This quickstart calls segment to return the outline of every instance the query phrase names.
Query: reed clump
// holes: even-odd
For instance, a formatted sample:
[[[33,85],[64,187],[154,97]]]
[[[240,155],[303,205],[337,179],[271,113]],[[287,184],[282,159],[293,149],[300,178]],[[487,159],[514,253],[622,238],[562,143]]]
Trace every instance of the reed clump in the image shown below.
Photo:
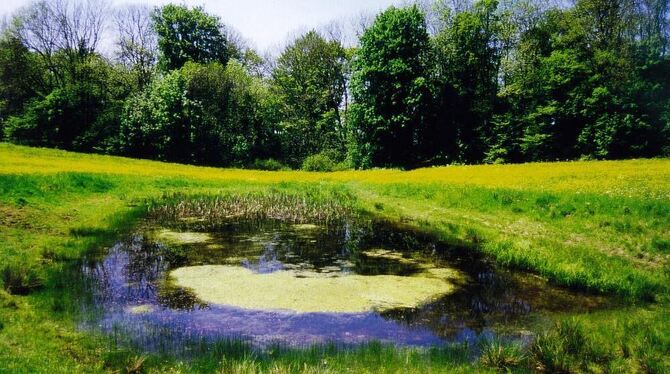
[[[167,195],[157,200],[150,201],[148,205],[148,214],[149,218],[163,224],[187,224],[211,227],[239,219],[252,220],[278,220],[294,223],[320,223],[325,224],[339,222],[353,215],[352,200],[351,194],[333,192],[325,193],[314,193],[308,192],[298,193],[275,191],[261,193],[249,193],[189,196],[182,194]]]

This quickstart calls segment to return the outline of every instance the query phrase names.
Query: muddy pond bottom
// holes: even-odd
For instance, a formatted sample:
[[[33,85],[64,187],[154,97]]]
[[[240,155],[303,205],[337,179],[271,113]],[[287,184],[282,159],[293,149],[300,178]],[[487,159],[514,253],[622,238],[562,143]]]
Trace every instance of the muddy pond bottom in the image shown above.
[[[111,334],[117,339],[146,350],[174,352],[194,342],[207,343],[224,340],[242,340],[261,347],[276,344],[299,347],[321,344],[355,345],[373,341],[404,346],[432,346],[452,342],[474,342],[483,336],[504,335],[522,339],[525,327],[534,320],[558,312],[583,312],[603,307],[607,300],[552,287],[536,276],[499,269],[471,250],[443,245],[428,237],[381,222],[349,222],[330,226],[296,225],[273,221],[239,221],[218,227],[215,231],[179,230],[152,228],[118,243],[103,257],[86,261],[81,270],[92,297],[81,303],[86,317],[81,323],[83,328]]]

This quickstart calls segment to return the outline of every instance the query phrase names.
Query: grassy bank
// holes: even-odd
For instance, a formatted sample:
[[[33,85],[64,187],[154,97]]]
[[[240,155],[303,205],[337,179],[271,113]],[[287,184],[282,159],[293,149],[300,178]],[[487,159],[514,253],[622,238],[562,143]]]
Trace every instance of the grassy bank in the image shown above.
[[[562,368],[572,371],[600,370],[649,371],[666,369],[670,344],[667,314],[670,244],[670,160],[647,160],[434,168],[406,172],[391,170],[334,173],[272,172],[215,169],[21,147],[0,144],[0,281],[5,291],[0,291],[0,372],[89,372],[132,369],[134,365],[149,371],[227,371],[341,372],[387,371],[434,372],[511,366],[521,370]],[[193,195],[201,197],[201,202],[163,213],[188,215],[201,214],[215,205],[216,196],[291,196],[290,205],[299,206],[298,201],[316,201],[318,207],[274,212],[292,220],[317,219],[316,214],[341,214],[339,207],[383,217],[433,233],[443,240],[486,252],[502,264],[535,272],[563,286],[622,296],[625,309],[569,318],[578,328],[537,326],[544,346],[522,352],[506,347],[488,347],[482,363],[456,347],[426,352],[372,346],[353,351],[278,351],[272,355],[256,356],[245,350],[226,349],[190,363],[157,357],[138,357],[139,353],[123,348],[111,349],[108,339],[78,332],[73,317],[74,305],[68,305],[69,284],[65,277],[74,260],[112,243],[151,211],[178,205],[181,199],[188,204]],[[566,342],[577,338],[579,346]]]

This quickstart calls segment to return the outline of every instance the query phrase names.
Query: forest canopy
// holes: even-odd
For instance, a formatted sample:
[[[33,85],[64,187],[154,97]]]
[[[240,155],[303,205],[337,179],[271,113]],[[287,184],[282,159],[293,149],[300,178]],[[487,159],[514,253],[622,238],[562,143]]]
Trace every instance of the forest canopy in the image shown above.
[[[670,7],[668,0],[576,0],[570,4],[533,0],[440,1],[388,8],[358,30],[357,43],[345,43],[340,33],[312,29],[290,40],[277,56],[265,56],[246,45],[241,36],[204,8],[170,4],[155,8],[133,5],[114,8],[103,0],[45,0],[35,2],[12,15],[0,34],[0,140],[14,143],[206,165],[279,169],[285,167],[324,170],[379,167],[408,168],[455,163],[505,163],[585,159],[619,159],[670,155]],[[103,53],[103,46],[113,46],[113,52]]]

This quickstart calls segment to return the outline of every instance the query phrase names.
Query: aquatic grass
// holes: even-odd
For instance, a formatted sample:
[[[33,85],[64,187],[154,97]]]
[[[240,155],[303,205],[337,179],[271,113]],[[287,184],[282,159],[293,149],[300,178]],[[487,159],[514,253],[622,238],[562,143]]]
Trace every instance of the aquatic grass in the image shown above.
[[[430,349],[404,348],[373,342],[353,347],[345,347],[333,345],[317,345],[306,349],[284,348],[278,348],[257,356],[254,360],[260,367],[262,372],[271,372],[276,369],[280,372],[307,373],[331,373],[354,372],[395,373],[401,372],[408,373],[443,372],[447,373],[462,372],[473,372],[475,368],[471,361],[471,349],[465,344],[449,344],[443,347]]]
[[[145,359],[144,364],[145,372],[154,373],[172,372],[176,370],[186,373],[339,373],[347,372],[384,373],[423,373],[427,372],[442,373],[453,373],[488,372],[487,368],[479,367],[472,363],[473,351],[467,344],[454,344],[427,349],[400,347],[373,342],[356,346],[343,346],[332,344],[315,345],[303,348],[291,348],[279,345],[270,345],[264,348],[252,348],[242,339],[227,339],[220,341],[195,341],[188,345],[189,359],[178,358],[159,354],[143,354],[127,349],[111,348],[105,359],[105,367],[109,370],[125,371],[127,364],[137,357],[144,355]]]
[[[353,214],[352,203],[353,197],[347,193],[334,192],[325,196],[311,191],[300,193],[289,193],[273,190],[263,193],[249,193],[189,196],[181,194],[168,195],[158,200],[151,200],[148,204],[148,217],[153,220],[165,224],[180,224],[184,226],[195,226],[214,227],[237,219],[256,220],[266,220],[270,219],[296,223],[322,223],[326,224],[341,221]]]
[[[589,348],[587,338],[585,334],[583,326],[577,320],[566,319],[556,324],[555,332],[562,340],[563,349],[564,349],[566,353],[574,355],[579,355]]]
[[[556,373],[571,373],[577,371],[577,365],[574,361],[574,358],[565,351],[560,338],[550,333],[544,333],[535,338],[530,350],[534,369],[541,372]]]
[[[237,359],[235,360],[224,357],[222,360],[219,370],[217,372],[221,374],[252,374],[261,373],[262,371],[261,365],[257,361],[250,357],[244,357],[241,359]]]

